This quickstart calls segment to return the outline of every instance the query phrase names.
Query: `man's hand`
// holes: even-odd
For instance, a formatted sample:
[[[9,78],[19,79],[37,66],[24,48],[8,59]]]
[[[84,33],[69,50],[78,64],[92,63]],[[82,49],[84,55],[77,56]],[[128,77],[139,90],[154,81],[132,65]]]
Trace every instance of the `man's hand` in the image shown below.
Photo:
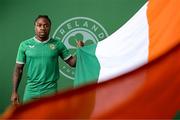
[[[18,90],[19,83],[20,83],[23,71],[24,64],[20,64],[16,63],[13,75],[13,85],[12,92],[11,101],[13,105],[15,105],[20,104],[19,100],[19,96],[17,92]]]
[[[20,104],[19,99],[19,95],[15,92],[13,92],[11,97],[11,101],[13,105],[17,105]]]
[[[84,46],[84,42],[80,40],[77,40],[76,43],[77,47],[83,47]]]

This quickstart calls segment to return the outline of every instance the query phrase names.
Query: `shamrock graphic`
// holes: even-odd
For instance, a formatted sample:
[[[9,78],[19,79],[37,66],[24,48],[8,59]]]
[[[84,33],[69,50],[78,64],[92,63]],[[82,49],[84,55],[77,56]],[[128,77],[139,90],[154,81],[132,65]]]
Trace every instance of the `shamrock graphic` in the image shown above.
[[[76,41],[83,41],[84,43],[84,45],[88,45],[93,44],[93,40],[90,39],[86,40],[84,38],[83,34],[79,33],[78,33],[73,36],[69,37],[68,42],[68,43],[73,47],[69,49],[71,54],[74,55],[76,51],[77,47],[76,45]]]

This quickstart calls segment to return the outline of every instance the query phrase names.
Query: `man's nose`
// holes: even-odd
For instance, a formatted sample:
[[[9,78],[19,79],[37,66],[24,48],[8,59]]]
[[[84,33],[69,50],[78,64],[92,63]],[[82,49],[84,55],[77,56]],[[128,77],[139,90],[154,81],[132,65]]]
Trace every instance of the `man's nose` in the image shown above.
[[[46,29],[46,27],[42,25],[40,28],[41,29]]]

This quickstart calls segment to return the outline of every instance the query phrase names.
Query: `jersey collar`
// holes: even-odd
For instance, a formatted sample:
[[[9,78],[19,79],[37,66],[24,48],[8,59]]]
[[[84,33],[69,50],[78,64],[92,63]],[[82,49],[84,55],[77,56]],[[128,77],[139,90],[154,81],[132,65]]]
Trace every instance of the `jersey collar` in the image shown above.
[[[42,42],[37,39],[36,39],[35,35],[33,38],[36,42],[41,43],[47,43],[50,39],[50,37],[46,40]]]

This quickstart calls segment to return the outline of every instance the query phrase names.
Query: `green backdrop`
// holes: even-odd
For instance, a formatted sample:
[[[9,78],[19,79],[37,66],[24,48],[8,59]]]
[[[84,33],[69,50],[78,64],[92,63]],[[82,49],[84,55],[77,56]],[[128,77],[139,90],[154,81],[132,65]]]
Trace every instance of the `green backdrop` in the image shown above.
[[[0,0],[0,114],[4,112],[5,108],[10,104],[10,100],[12,87],[12,75],[16,57],[18,47],[20,42],[26,39],[34,36],[34,29],[33,22],[37,15],[42,14],[46,14],[51,18],[52,22],[51,36],[53,35],[58,27],[67,20],[71,18],[78,17],[87,17],[96,21],[103,26],[109,35],[111,34],[124,24],[147,0]],[[68,78],[61,74],[60,80],[58,81],[59,91],[67,89],[73,87],[73,80]],[[26,74],[24,74],[21,83],[19,87],[19,92],[22,100],[25,84],[26,79]]]

